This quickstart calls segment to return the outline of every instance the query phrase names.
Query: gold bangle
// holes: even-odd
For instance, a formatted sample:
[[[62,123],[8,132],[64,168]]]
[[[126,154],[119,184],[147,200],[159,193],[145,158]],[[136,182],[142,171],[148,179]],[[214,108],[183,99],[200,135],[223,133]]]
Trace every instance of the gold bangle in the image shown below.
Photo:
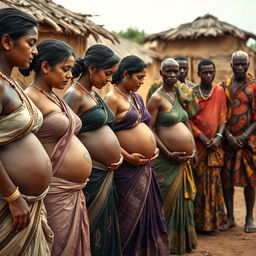
[[[10,203],[16,200],[21,194],[19,190],[19,187],[17,187],[13,194],[8,197],[3,197],[4,201],[5,200],[9,203]]]

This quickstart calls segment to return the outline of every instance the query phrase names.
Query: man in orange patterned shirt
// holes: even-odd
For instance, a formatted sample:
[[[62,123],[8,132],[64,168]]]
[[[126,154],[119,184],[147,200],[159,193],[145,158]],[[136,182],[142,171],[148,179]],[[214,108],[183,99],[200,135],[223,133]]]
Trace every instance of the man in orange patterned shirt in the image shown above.
[[[226,140],[224,141],[225,159],[225,164],[222,173],[223,189],[226,207],[227,209],[228,223],[222,227],[224,231],[236,225],[235,224],[233,209],[234,185],[240,186],[244,187],[244,192],[246,207],[245,232],[251,233],[256,231],[256,225],[253,224],[253,211],[255,200],[256,176],[256,92],[256,82],[253,76],[247,72],[249,65],[249,57],[247,53],[242,51],[238,51],[233,53],[231,60],[231,67],[233,71],[233,77],[222,83],[227,100],[228,110],[227,125],[225,131]]]

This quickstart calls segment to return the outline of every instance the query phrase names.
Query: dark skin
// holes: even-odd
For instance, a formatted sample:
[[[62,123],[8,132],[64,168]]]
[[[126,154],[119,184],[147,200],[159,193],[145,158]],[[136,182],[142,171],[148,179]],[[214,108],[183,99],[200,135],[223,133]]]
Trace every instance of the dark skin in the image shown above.
[[[185,152],[170,152],[158,136],[155,130],[155,125],[158,113],[167,111],[172,108],[172,104],[168,101],[158,94],[154,94],[150,99],[148,103],[147,108],[151,115],[150,126],[155,135],[158,147],[163,154],[172,161],[181,163],[185,162],[191,158],[191,156],[187,156]],[[163,79],[163,83],[159,90],[162,90],[170,95],[173,99],[176,97],[174,91],[174,86],[178,80],[179,72],[179,66],[177,62],[171,59],[166,59],[163,63],[161,68],[160,73]],[[190,127],[188,122],[186,122],[186,126]]]
[[[124,94],[122,95],[116,90],[112,90],[106,95],[105,100],[106,104],[108,105],[115,115],[117,121],[121,121],[129,109],[131,104],[126,100],[129,96],[131,91],[135,92],[143,85],[146,74],[146,69],[144,69],[139,72],[129,75],[127,71],[124,71],[123,77],[124,79],[119,83],[115,86]],[[154,155],[150,158],[145,157],[143,154],[136,152],[130,153],[123,147],[121,147],[121,150],[124,160],[131,164],[135,166],[142,165],[152,162],[158,157],[159,151],[158,147],[155,151]],[[125,144],[130,144],[130,141],[127,140],[127,137],[131,136],[130,131],[132,130],[128,129],[125,132],[125,140],[126,140]],[[132,147],[137,149],[135,142]],[[125,94],[128,97],[124,97]],[[141,125],[139,124],[137,127]]]
[[[92,66],[88,66],[88,72],[81,76],[78,80],[79,85],[76,83],[71,86],[64,95],[64,99],[68,104],[73,111],[78,115],[80,115],[88,111],[99,103],[99,100],[92,90],[94,86],[98,89],[102,89],[108,83],[112,81],[112,76],[117,68],[117,63],[110,68],[105,70],[101,69],[98,69]],[[99,149],[95,147],[95,135],[99,140],[98,136],[102,137],[102,139],[107,138],[111,136],[113,132],[106,129],[109,128],[103,126],[100,132],[98,128],[98,134],[97,131],[90,131],[90,133],[81,133],[79,137],[82,142],[85,140],[87,144],[85,144],[89,151],[92,157],[96,157],[100,154]],[[113,171],[117,169],[121,164],[123,160],[122,154],[120,157],[109,164],[108,165],[108,170]],[[85,92],[81,87],[82,85],[92,96],[85,93]],[[120,146],[118,142],[115,146],[117,151],[119,150]],[[88,137],[82,137],[86,135]]]
[[[179,73],[178,80],[183,83],[186,83],[185,78],[186,80],[187,75],[189,70],[188,61],[184,60],[177,60],[177,61],[179,65]]]
[[[231,66],[234,75],[232,81],[231,87],[233,92],[235,92],[240,84],[246,82],[246,74],[249,67],[249,63],[248,59],[246,55],[238,55],[234,57]],[[255,189],[250,186],[244,187],[244,194],[246,206],[245,231],[246,232],[251,233],[256,232],[256,226],[253,222],[253,212],[255,201]],[[235,149],[239,149],[244,147],[246,143],[247,137],[255,131],[256,127],[256,123],[252,123],[246,130],[244,133],[238,136],[233,136],[231,132],[226,128],[225,131],[225,135],[230,146]],[[234,226],[235,226],[234,212],[233,207],[234,189],[233,187],[229,189],[224,189],[224,196],[227,212],[228,219],[228,223],[221,229],[226,230]]]
[[[203,67],[202,65],[198,71],[198,76],[199,76],[201,80],[199,86],[201,91],[206,95],[207,95],[211,92],[212,88],[212,84],[216,73],[215,68],[213,65],[204,65]],[[215,138],[209,139],[203,134],[199,135],[199,138],[208,150],[215,151],[220,145],[221,141],[221,137],[217,136]],[[225,128],[225,124],[223,124],[218,128],[218,133],[223,134]],[[200,96],[199,91],[195,90],[196,93],[199,98]]]
[[[33,27],[28,31],[27,35],[21,37],[18,41],[14,42],[9,34],[4,34],[0,39],[0,72],[10,78],[13,67],[27,68],[35,55],[37,54],[37,50],[35,45],[37,41],[38,35],[37,27]],[[17,109],[22,103],[20,98],[17,93],[8,83],[1,79],[0,82],[0,115],[7,115],[11,113]],[[10,210],[13,217],[13,222],[12,222],[14,229],[18,232],[25,228],[29,224],[30,220],[30,214],[29,209],[27,203],[21,195],[16,200],[8,204]],[[1,180],[0,192],[3,196],[8,197],[13,194],[16,189],[16,187],[13,182],[10,178],[7,172],[6,168],[0,159],[0,182]]]

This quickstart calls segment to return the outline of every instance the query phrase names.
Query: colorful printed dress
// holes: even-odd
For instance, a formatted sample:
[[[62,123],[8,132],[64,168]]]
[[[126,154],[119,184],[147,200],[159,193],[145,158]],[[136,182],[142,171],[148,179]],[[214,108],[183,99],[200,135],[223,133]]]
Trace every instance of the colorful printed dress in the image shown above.
[[[233,93],[231,86],[232,84],[232,78],[222,83],[227,100],[228,108],[228,117],[227,128],[234,136],[238,136],[244,133],[251,124],[256,121],[256,82],[253,76],[249,72],[246,79],[246,80],[238,86]],[[224,146],[225,154],[225,164],[222,173],[223,186],[228,189],[234,185],[256,187],[256,132],[254,131],[247,139],[245,146],[241,149],[235,150],[229,146],[227,141]]]
[[[215,138],[219,128],[221,125],[226,123],[227,110],[225,93],[222,87],[218,85],[213,85],[212,94],[208,99],[203,99],[200,95],[198,86],[194,88],[194,92],[199,100],[199,112],[189,120],[195,139],[198,155],[198,165],[194,171],[197,190],[194,206],[195,206],[195,222],[197,230],[208,231],[212,231],[219,230],[222,225],[226,223],[227,220],[225,212],[224,202],[221,177],[220,178],[221,168],[224,164],[223,159],[224,155],[221,147],[214,151],[208,151],[199,138],[201,134],[205,135],[209,140]]]

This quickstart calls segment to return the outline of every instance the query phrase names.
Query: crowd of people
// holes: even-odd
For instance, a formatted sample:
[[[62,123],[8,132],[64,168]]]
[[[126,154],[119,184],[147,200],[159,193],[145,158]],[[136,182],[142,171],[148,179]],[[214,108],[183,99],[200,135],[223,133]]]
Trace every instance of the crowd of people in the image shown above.
[[[110,48],[100,44],[94,45],[87,49],[84,57],[77,58],[69,45],[59,40],[49,38],[38,43],[37,21],[31,16],[14,8],[0,9],[0,231],[0,255],[7,256],[51,256],[167,256],[171,254],[182,255],[192,252],[197,246],[197,233],[212,235],[219,231],[225,231],[236,225],[234,213],[234,186],[244,186],[246,213],[244,231],[250,233],[256,232],[256,227],[253,222],[253,212],[255,200],[256,172],[256,81],[249,71],[249,55],[243,51],[235,51],[231,58],[232,77],[219,84],[214,83],[216,69],[214,61],[204,59],[198,63],[198,74],[200,81],[198,85],[186,80],[188,72],[188,60],[183,56],[163,59],[160,69],[161,79],[153,83],[148,92],[146,104],[137,92],[143,84],[147,71],[147,64],[137,56],[130,55],[121,60]],[[33,72],[33,81],[24,91],[11,75],[14,68],[18,68],[23,77]],[[114,86],[103,99],[98,92],[109,82]],[[54,89],[66,90],[63,98],[54,93]],[[69,81],[71,86],[67,89]]]

